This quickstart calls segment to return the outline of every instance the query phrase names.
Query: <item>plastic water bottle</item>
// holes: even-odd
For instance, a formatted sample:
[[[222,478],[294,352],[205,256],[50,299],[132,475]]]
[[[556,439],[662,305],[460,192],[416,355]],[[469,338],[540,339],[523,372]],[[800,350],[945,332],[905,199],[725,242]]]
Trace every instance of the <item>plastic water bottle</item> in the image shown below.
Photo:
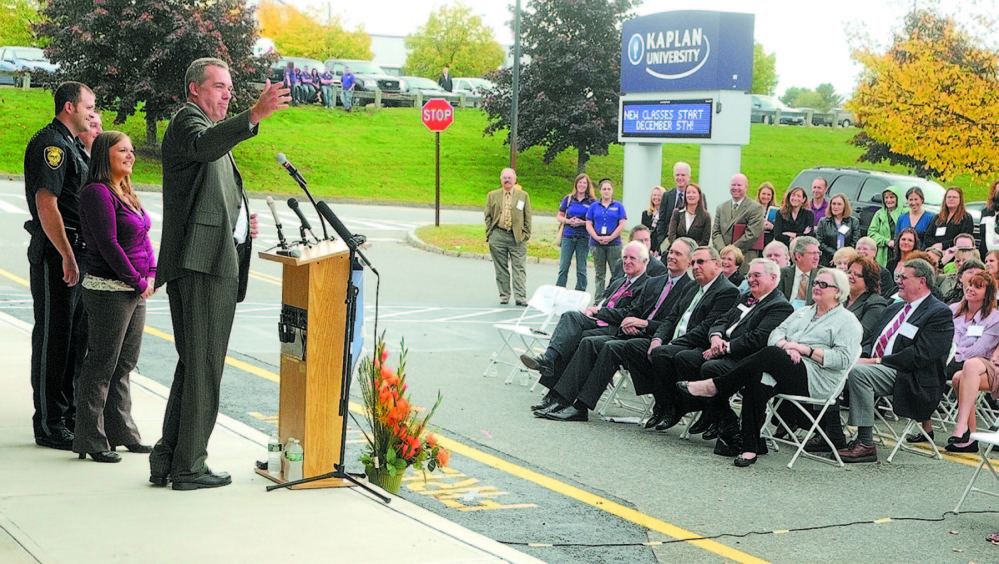
[[[276,477],[280,478],[281,474],[281,464],[282,446],[276,433],[272,434],[268,442],[268,469],[269,473]]]
[[[530,372],[521,368],[520,373],[520,386],[526,387],[531,384],[532,376]]]
[[[303,479],[304,451],[299,440],[294,438],[290,438],[284,453],[285,465],[285,477],[286,481],[295,481]]]

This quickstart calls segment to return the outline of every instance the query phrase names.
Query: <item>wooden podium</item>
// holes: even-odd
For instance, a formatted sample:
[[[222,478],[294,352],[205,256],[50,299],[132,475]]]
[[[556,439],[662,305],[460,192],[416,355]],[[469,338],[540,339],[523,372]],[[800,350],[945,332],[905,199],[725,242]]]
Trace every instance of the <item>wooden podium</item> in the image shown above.
[[[339,406],[343,382],[343,357],[347,308],[346,293],[351,271],[349,249],[341,240],[321,242],[308,249],[302,248],[302,257],[295,258],[261,251],[260,258],[283,264],[282,308],[279,329],[281,344],[278,436],[283,446],[291,438],[299,439],[305,453],[303,479],[330,473],[341,460],[347,413],[340,415]],[[336,477],[290,487],[298,489],[352,486],[350,482]],[[257,473],[279,483],[285,482],[258,468]]]

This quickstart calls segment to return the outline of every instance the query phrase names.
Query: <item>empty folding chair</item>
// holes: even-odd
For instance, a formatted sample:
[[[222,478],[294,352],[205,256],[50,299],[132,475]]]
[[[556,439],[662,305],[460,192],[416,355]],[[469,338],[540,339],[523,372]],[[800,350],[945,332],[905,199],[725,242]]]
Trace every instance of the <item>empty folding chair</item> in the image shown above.
[[[519,357],[521,353],[534,354],[540,340],[550,338],[549,327],[555,315],[555,307],[560,295],[567,290],[553,285],[543,285],[536,290],[519,318],[512,323],[499,323],[492,325],[498,331],[503,343],[499,349],[493,353],[482,376],[496,376],[490,372],[496,364],[511,366],[511,371],[505,382],[511,383],[520,366]],[[539,319],[541,320],[539,329],[532,326]],[[504,360],[507,355],[511,356],[513,360]]]
[[[993,449],[999,442],[999,432],[977,432],[971,434],[971,439],[979,442],[988,444],[987,448],[981,456],[981,462],[977,467],[970,480],[954,511],[955,514],[959,514],[961,507],[970,492],[974,492],[999,497],[999,493],[981,489],[974,486],[983,467],[987,465],[994,479],[999,480],[999,475],[991,461],[990,456]]]
[[[637,396],[634,402],[628,400],[624,400],[618,397],[620,390],[626,387],[630,381],[630,373],[625,369],[621,368],[617,372],[598,406],[597,413],[603,417],[606,413],[607,409],[612,405],[638,413],[642,419],[647,418],[651,412],[654,402],[650,396]]]

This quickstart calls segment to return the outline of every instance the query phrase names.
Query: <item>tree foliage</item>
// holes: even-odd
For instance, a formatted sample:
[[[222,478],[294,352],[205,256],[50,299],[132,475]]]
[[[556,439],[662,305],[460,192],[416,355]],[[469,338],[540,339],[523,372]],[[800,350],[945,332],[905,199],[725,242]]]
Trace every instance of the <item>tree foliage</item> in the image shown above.
[[[867,69],[848,107],[855,113],[871,142],[857,144],[868,148],[861,160],[879,162],[896,155],[907,159],[945,181],[965,172],[982,181],[990,181],[999,171],[999,83],[996,52],[984,47],[951,19],[922,9],[906,16],[904,30],[895,36],[893,44],[883,55],[869,48],[855,49],[853,57]]]
[[[261,34],[273,40],[280,54],[284,56],[313,58],[322,61],[333,58],[372,60],[373,56],[371,49],[371,36],[364,31],[363,25],[353,32],[345,30],[341,16],[329,16],[326,25],[320,23],[322,17],[316,12],[304,13],[288,4],[274,0],[262,0],[259,5],[259,17],[261,24]]]
[[[779,78],[776,72],[776,53],[766,54],[762,45],[758,42],[754,42],[753,65],[753,77],[751,93],[754,94],[771,96],[775,93]]]
[[[796,108],[811,108],[816,109],[822,112],[827,112],[834,108],[839,107],[842,102],[842,96],[837,94],[831,83],[823,83],[815,91],[807,88],[791,87],[786,90],[784,95],[780,97],[781,101],[788,106]]]
[[[266,75],[267,61],[252,56],[252,47],[257,37],[253,11],[241,0],[216,0],[191,3],[165,2],[158,0],[51,0],[42,11],[47,21],[35,27],[38,34],[51,39],[45,55],[61,65],[56,77],[57,81],[76,80],[89,86],[95,91],[98,107],[116,112],[115,124],[121,124],[141,108],[147,123],[147,144],[156,145],[156,123],[170,117],[186,100],[184,74],[189,64],[197,58],[216,57],[226,61],[230,67],[234,89],[230,112],[237,112],[248,108],[257,96],[250,81],[262,81]]]
[[[504,50],[496,40],[493,30],[483,24],[481,17],[473,15],[471,9],[458,2],[454,7],[444,6],[430,15],[427,23],[405,38],[405,46],[409,51],[403,71],[407,75],[437,78],[445,66],[450,67],[451,75],[476,77],[497,69],[502,64],[505,57]]]
[[[32,24],[41,20],[38,3],[36,0],[9,0],[3,3],[3,7],[0,11],[0,44],[5,45],[44,47],[44,43],[32,32]]]
[[[550,164],[559,153],[574,147],[578,155],[577,170],[583,172],[591,155],[606,155],[611,144],[617,141],[620,74],[621,23],[630,17],[629,12],[635,4],[635,0],[531,0],[523,16],[521,30],[524,52],[532,61],[522,67],[519,100],[517,149],[522,151],[534,146],[545,146],[544,161]],[[492,134],[510,127],[512,87],[511,69],[501,69],[490,77],[498,85],[482,102],[491,122],[483,133]]]

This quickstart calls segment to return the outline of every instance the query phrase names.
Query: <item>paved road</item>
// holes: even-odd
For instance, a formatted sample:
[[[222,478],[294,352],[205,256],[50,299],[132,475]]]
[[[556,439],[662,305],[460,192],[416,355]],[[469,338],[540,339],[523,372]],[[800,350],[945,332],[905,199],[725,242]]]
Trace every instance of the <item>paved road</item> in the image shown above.
[[[902,454],[894,464],[863,465],[841,469],[804,460],[788,471],[786,451],[769,455],[747,470],[734,469],[730,460],[711,455],[711,445],[700,440],[682,441],[675,430],[662,434],[641,432],[633,426],[594,420],[586,424],[561,424],[533,419],[527,408],[540,394],[481,374],[490,356],[501,344],[491,324],[517,318],[522,310],[498,305],[489,262],[454,258],[418,251],[402,243],[404,231],[433,221],[433,210],[370,206],[333,205],[350,230],[366,234],[373,243],[368,256],[382,274],[378,322],[394,351],[403,336],[409,349],[409,380],[417,405],[430,405],[439,389],[446,397],[436,419],[443,434],[469,447],[452,459],[452,472],[409,481],[403,496],[467,527],[505,542],[571,546],[530,546],[522,549],[544,560],[557,563],[726,562],[997,562],[995,549],[981,539],[999,526],[995,514],[964,514],[941,521],[872,522],[887,517],[936,518],[954,506],[973,468],[955,459],[938,461]],[[223,413],[270,433],[277,404],[277,386],[271,379],[279,364],[275,331],[280,297],[280,267],[256,259],[247,300],[239,306],[229,355],[252,366],[249,371],[228,367],[223,386]],[[30,321],[30,295],[18,279],[26,279],[23,184],[0,180],[0,310]],[[176,358],[171,344],[154,334],[146,336],[139,368],[143,374],[168,385]],[[161,291],[151,299],[148,326],[166,334],[171,333],[165,295]],[[376,282],[369,274],[365,284],[366,346],[370,351]],[[554,265],[528,265],[529,291],[554,279]],[[275,243],[273,227],[262,201],[252,202],[264,223],[260,247]],[[477,223],[482,217],[478,212],[444,211],[442,222]],[[756,530],[765,534],[723,537],[712,543],[669,542],[680,536],[742,535]],[[142,200],[153,215],[159,241],[160,195],[145,193]],[[362,440],[356,428],[349,437],[347,462],[353,460]],[[979,495],[965,509],[993,509],[992,501]],[[286,235],[297,221],[289,210],[283,212]],[[784,534],[771,531],[817,528]]]

